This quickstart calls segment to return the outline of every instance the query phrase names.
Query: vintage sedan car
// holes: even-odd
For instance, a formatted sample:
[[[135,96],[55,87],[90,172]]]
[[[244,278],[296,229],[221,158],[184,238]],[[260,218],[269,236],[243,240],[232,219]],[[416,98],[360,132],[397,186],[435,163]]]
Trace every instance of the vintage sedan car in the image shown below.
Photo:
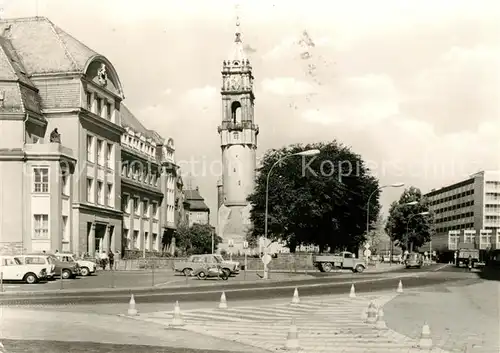
[[[405,264],[406,268],[421,268],[423,264],[423,258],[421,254],[417,253],[410,253],[405,260]]]
[[[16,255],[15,258],[19,260],[23,265],[45,265],[46,270],[47,274],[47,279],[53,279],[55,275],[55,264],[53,260],[51,260],[50,256],[45,254],[30,254],[26,255]]]
[[[221,266],[223,271],[229,276],[234,273],[238,273],[239,269],[235,263],[231,262],[223,261],[215,255],[211,254],[204,254],[202,255],[193,255],[188,258],[187,261],[179,261],[175,262],[174,266],[175,272],[180,272],[187,276],[191,276],[193,272],[201,268],[210,267]]]
[[[50,254],[50,259],[54,262],[55,266],[56,275],[60,275],[63,279],[67,279],[74,278],[80,274],[79,265],[68,256],[64,257],[64,256],[60,259],[54,254]]]
[[[29,284],[34,284],[42,280],[45,280],[47,275],[45,265],[40,264],[36,264],[28,265],[22,264],[20,260],[13,256],[0,256],[0,271],[2,275],[2,279],[8,281],[23,281]]]
[[[75,254],[67,253],[57,253],[53,255],[58,258],[58,260],[65,262],[75,262],[78,264],[79,270],[79,274],[82,276],[88,276],[96,273],[97,265],[96,263],[91,261],[80,259],[76,259],[74,255]]]

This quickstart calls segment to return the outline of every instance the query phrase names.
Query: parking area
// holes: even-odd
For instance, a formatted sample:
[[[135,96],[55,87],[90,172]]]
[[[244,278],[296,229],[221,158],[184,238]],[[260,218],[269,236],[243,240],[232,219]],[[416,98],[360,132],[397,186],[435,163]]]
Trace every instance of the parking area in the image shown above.
[[[181,274],[176,274],[170,269],[155,270],[149,269],[150,270],[132,271],[120,271],[100,270],[94,275],[84,277],[80,276],[73,279],[64,279],[56,278],[55,280],[37,283],[31,285],[19,282],[3,282],[3,292],[32,291],[38,291],[64,289],[87,289],[110,288],[129,288],[152,287],[163,287],[183,285],[194,286],[209,282],[222,281],[216,278],[209,278],[205,280],[200,280],[195,277],[186,277]],[[242,272],[229,278],[227,282],[236,281],[256,281],[261,278],[260,273],[253,271],[246,272]],[[278,280],[303,276],[305,274],[281,273],[272,273],[272,279]]]

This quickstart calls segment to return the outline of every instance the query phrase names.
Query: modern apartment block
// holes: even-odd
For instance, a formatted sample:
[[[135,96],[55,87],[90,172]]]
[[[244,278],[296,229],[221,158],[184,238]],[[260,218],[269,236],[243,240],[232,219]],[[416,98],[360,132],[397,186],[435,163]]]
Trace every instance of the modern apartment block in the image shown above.
[[[93,255],[104,250],[133,250],[148,251],[161,250],[161,240],[167,229],[175,228],[175,207],[176,171],[173,140],[169,139],[167,143],[156,132],[146,129],[123,104],[124,94],[118,73],[107,58],[91,49],[43,17],[0,20],[0,163],[0,251],[19,252],[60,250]]]
[[[429,200],[430,209],[434,215],[435,234],[432,239],[432,244],[427,244],[435,250],[454,250],[458,246],[474,247],[482,249],[494,248],[500,248],[498,236],[500,231],[500,171],[481,171],[464,180],[437,190],[432,190],[424,196]]]

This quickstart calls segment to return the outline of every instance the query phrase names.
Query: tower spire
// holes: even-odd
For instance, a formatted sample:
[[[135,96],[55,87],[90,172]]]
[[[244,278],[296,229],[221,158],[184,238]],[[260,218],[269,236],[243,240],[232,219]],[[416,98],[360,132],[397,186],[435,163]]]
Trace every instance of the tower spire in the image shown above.
[[[235,36],[235,42],[237,43],[241,43],[241,36],[240,25],[239,8],[239,4],[236,4],[235,7],[236,16],[236,20],[235,25],[236,23]]]

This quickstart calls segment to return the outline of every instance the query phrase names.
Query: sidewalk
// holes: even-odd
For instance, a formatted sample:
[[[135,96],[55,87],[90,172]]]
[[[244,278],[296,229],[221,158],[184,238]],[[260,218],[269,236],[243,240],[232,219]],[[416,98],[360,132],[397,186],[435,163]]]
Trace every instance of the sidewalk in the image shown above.
[[[476,279],[462,286],[447,287],[443,286],[436,287],[427,291],[423,289],[408,292],[387,304],[385,312],[388,326],[410,337],[417,338],[420,334],[424,321],[429,324],[434,343],[438,346],[451,352],[484,353],[496,353],[500,351],[499,343],[500,327],[499,296],[500,284],[495,281],[476,283],[480,281]]]

